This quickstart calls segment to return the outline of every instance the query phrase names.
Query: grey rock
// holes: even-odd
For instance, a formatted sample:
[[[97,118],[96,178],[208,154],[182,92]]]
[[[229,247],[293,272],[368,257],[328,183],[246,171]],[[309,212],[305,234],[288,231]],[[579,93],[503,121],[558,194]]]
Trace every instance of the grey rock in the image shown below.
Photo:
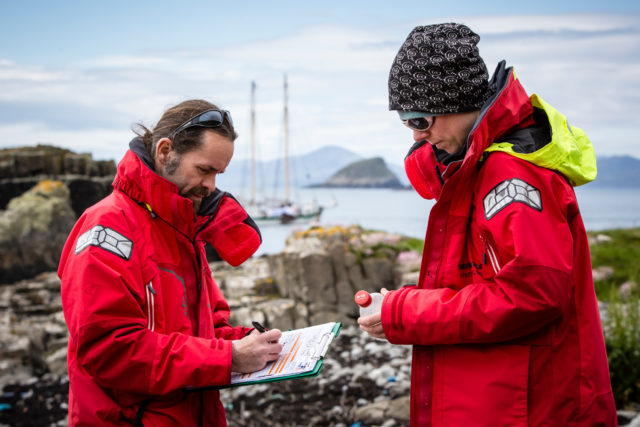
[[[12,199],[5,211],[0,212],[0,275],[7,281],[12,281],[20,278],[32,276],[40,272],[56,270],[59,262],[61,251],[69,233],[75,222],[76,217],[69,204],[69,191],[65,185],[58,181],[43,181],[20,197]]]
[[[77,154],[68,150],[46,145],[39,145],[35,147],[24,147],[12,149],[0,149],[0,209],[4,209],[11,199],[19,196],[43,180],[58,180],[64,182],[69,188],[71,192],[71,204],[77,217],[88,207],[100,200],[111,192],[111,184],[116,171],[114,160],[102,161],[94,161],[89,154]]]
[[[360,407],[356,408],[355,415],[356,419],[363,422],[367,424],[379,424],[385,421],[385,414],[389,408],[390,403],[387,399],[379,402],[373,403]]]
[[[87,153],[79,154],[74,154],[68,153],[64,158],[64,167],[65,171],[69,174],[76,175],[82,175],[87,176],[90,174],[92,165],[92,159],[91,155]]]
[[[410,396],[404,396],[399,398],[392,400],[389,405],[388,409],[385,415],[388,417],[404,421],[408,421],[410,416]]]
[[[596,281],[602,281],[607,279],[613,275],[614,271],[613,267],[607,266],[601,266],[593,270],[593,280]]]

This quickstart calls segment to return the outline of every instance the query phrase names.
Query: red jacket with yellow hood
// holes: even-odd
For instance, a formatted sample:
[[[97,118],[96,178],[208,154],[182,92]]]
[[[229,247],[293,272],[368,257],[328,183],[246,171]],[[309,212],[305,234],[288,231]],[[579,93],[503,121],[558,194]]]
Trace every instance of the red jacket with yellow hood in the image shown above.
[[[382,325],[390,343],[413,344],[411,395],[411,424],[416,426],[595,425],[615,425],[616,418],[601,323],[593,285],[587,237],[572,185],[579,185],[595,178],[595,157],[590,143],[581,130],[568,125],[565,118],[535,95],[529,99],[512,70],[500,63],[490,84],[494,95],[486,102],[469,136],[465,158],[443,165],[438,154],[425,140],[415,144],[404,162],[413,187],[424,197],[438,199],[429,216],[419,283],[386,294],[382,310]]]

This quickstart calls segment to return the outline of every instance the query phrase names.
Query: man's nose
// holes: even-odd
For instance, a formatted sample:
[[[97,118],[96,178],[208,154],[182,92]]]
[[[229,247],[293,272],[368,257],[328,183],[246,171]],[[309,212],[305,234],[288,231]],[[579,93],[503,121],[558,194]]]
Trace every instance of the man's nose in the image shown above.
[[[423,131],[417,130],[413,130],[413,137],[415,142],[422,141],[420,140],[428,139],[429,131],[430,130]]]
[[[205,177],[202,182],[202,186],[208,190],[210,194],[211,193],[215,190],[215,181],[216,175],[214,174],[210,174]]]

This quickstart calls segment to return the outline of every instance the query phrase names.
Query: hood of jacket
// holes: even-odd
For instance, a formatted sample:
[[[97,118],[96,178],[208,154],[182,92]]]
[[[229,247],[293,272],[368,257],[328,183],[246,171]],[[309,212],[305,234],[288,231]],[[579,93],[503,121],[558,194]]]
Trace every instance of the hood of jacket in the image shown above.
[[[196,218],[191,200],[181,196],[177,185],[159,175],[154,169],[153,162],[145,147],[141,138],[136,137],[129,144],[129,149],[118,164],[117,171],[113,186],[127,195],[141,206],[149,211],[154,218],[159,217],[171,225],[178,231],[192,238],[195,230]]]
[[[593,146],[584,131],[569,124],[565,116],[561,114],[537,95],[533,94],[530,99],[534,110],[535,125],[517,131],[500,138],[484,151],[488,153],[499,151],[504,152],[542,167],[560,172],[575,187],[593,181],[597,175],[596,157]]]
[[[565,118],[536,95],[529,98],[519,81],[512,67],[506,67],[505,61],[500,61],[490,82],[492,94],[482,107],[479,115],[471,130],[464,148],[461,153],[450,155],[432,146],[426,141],[419,141],[414,144],[405,158],[405,169],[412,185],[421,196],[427,199],[438,199],[445,181],[453,174],[472,170],[482,160],[484,155],[493,151],[503,151],[531,162],[537,165],[560,171],[574,185],[579,185],[595,178],[595,157],[592,146],[585,134],[579,129],[568,125]]]
[[[200,239],[210,243],[218,255],[230,264],[236,266],[248,259],[258,248],[262,241],[259,228],[236,199],[230,194],[217,189],[204,199],[198,212],[194,212],[192,201],[180,195],[178,186],[155,172],[152,159],[148,153],[141,138],[137,137],[130,142],[130,148],[119,163],[113,186],[149,212],[151,218],[164,221],[191,240]]]

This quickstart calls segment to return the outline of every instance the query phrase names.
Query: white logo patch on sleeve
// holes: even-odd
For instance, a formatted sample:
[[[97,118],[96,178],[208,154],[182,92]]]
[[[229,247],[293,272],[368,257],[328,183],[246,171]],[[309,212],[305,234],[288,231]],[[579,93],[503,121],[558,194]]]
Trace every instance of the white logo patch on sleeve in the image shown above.
[[[514,178],[503,181],[486,194],[483,200],[484,213],[487,220],[491,219],[495,215],[500,211],[509,205],[515,202],[522,203],[538,211],[542,211],[541,195],[539,190],[526,182],[518,178]]]
[[[101,225],[97,225],[78,237],[76,244],[75,253],[76,255],[89,246],[96,246],[108,251],[126,260],[130,260],[133,246],[133,242],[121,234],[110,228]]]

